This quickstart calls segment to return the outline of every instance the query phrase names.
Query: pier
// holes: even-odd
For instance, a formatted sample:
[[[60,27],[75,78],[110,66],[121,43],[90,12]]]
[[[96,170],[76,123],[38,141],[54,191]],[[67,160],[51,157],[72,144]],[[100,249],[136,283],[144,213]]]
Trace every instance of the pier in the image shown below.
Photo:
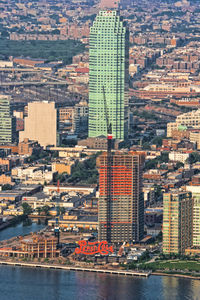
[[[54,269],[72,271],[77,271],[92,272],[110,274],[120,275],[131,276],[144,277],[148,278],[151,274],[151,271],[133,271],[121,270],[101,269],[84,268],[80,267],[70,266],[65,266],[61,265],[34,263],[20,262],[0,261],[0,265],[7,265],[24,267],[39,268],[50,269]]]

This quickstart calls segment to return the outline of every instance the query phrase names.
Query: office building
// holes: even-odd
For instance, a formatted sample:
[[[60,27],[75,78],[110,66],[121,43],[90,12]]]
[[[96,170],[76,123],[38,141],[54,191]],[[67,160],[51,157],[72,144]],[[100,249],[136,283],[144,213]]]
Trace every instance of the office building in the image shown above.
[[[142,192],[142,167],[141,156],[132,152],[127,153],[117,152],[111,156],[110,170],[108,174],[108,160],[107,153],[101,154],[97,159],[97,163],[99,170],[99,200],[98,211],[99,233],[99,241],[106,240],[112,243],[119,243],[137,241],[141,240],[143,238],[144,224],[144,202]],[[110,188],[110,201],[108,201],[108,191]],[[109,179],[111,183],[107,183]]]
[[[0,95],[0,142],[1,144],[10,143],[14,142],[16,139],[16,121],[15,117],[12,116],[11,109],[11,105],[10,101],[11,101],[10,97],[5,95]]]
[[[193,206],[191,193],[182,191],[175,190],[168,193],[164,193],[163,198],[163,253],[166,254],[174,253],[177,254],[185,254],[185,249],[192,246],[192,210]]]
[[[89,52],[90,56],[89,63],[89,137],[107,136],[106,115],[106,111],[104,103],[104,93],[105,95],[106,103],[109,121],[112,125],[113,138],[124,140],[128,133],[128,97],[129,55],[129,49],[128,45],[129,39],[128,31],[117,11],[113,10],[108,11],[100,11],[93,24],[90,30],[90,47]]]
[[[57,133],[58,125],[58,115],[57,110],[55,107],[55,103],[53,102],[41,101],[43,102],[36,102],[28,103],[28,117],[25,118],[25,127],[24,131],[20,132],[19,138],[21,143],[24,139],[28,139],[33,141],[37,141],[41,146],[46,148],[46,146],[51,145],[56,146],[58,143]]]

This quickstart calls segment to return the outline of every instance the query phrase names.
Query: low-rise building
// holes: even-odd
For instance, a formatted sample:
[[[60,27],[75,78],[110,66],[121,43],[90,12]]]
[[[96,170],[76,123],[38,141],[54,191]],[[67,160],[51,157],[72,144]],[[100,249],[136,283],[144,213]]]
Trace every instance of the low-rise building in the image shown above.
[[[190,156],[190,154],[188,153],[173,151],[169,153],[169,160],[174,161],[176,161],[184,163]]]

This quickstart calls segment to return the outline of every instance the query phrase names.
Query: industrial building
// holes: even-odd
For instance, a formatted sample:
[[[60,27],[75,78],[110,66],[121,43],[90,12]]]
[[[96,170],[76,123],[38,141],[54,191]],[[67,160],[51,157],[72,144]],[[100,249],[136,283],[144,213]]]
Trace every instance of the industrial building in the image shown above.
[[[60,252],[61,251],[57,250],[57,238],[50,236],[36,234],[29,237],[23,238],[20,240],[20,244],[13,247],[0,248],[0,256],[3,257],[9,257],[28,258],[52,258],[60,256]]]
[[[99,233],[99,241],[110,239],[110,243],[118,243],[138,241],[143,238],[144,228],[144,202],[142,192],[142,165],[141,156],[132,152],[127,153],[117,152],[111,155],[110,175],[108,174],[107,153],[101,154],[97,159],[97,163],[99,170],[99,202],[98,211]],[[108,190],[110,187],[110,199],[108,202]]]

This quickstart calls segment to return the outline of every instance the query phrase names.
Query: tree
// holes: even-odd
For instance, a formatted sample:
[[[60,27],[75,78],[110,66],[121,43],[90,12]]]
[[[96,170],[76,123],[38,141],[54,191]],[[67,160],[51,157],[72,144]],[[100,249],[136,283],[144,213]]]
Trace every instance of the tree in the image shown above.
[[[25,216],[27,216],[32,213],[32,209],[30,205],[28,203],[24,202],[23,204],[22,202],[23,214]]]
[[[36,209],[39,215],[40,215],[42,210],[41,207],[37,207],[37,209]]]
[[[2,186],[2,191],[8,190],[12,190],[12,185],[8,184],[6,184]]]
[[[200,162],[200,154],[196,152],[195,152],[191,153],[191,154],[188,160],[187,161],[191,164],[198,162]]]
[[[42,207],[41,211],[45,213],[45,215],[49,215],[49,213],[50,207],[47,205],[46,205]]]

